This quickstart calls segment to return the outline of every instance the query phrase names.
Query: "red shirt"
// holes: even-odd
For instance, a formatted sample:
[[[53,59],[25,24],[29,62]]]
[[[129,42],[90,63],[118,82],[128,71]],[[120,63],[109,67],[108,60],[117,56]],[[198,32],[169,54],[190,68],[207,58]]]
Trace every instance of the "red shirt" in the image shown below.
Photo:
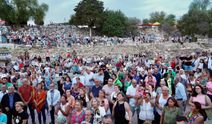
[[[19,69],[22,69],[24,66],[24,64],[22,63],[19,64]]]
[[[81,83],[77,83],[78,88],[81,88],[85,86],[80,82]]]
[[[18,89],[19,93],[25,102],[28,102],[31,96],[31,99],[29,103],[33,102],[33,87],[29,85],[24,85],[22,86]]]

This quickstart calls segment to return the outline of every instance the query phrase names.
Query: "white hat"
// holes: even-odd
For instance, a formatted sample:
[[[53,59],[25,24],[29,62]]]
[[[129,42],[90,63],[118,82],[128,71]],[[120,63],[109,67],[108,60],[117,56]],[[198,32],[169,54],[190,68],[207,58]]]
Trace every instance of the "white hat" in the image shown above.
[[[2,80],[3,78],[7,78],[7,75],[6,74],[2,74],[1,76]]]

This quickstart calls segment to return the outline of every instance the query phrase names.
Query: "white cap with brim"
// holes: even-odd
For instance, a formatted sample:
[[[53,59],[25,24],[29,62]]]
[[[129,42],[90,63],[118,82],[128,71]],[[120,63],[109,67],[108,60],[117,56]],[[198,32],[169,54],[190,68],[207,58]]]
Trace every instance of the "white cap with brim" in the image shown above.
[[[6,74],[2,74],[1,76],[2,80],[3,78],[7,78],[7,75]]]

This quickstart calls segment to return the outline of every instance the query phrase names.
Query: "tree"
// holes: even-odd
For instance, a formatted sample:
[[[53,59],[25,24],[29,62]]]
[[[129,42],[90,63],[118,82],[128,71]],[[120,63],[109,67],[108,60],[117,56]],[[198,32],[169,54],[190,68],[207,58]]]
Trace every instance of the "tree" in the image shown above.
[[[190,4],[189,9],[190,10],[207,10],[209,6],[210,8],[211,6],[211,1],[209,0],[192,0],[194,1]]]
[[[167,15],[165,12],[161,11],[162,12],[154,12],[150,14],[150,18],[149,19],[145,19],[143,20],[143,24],[153,23],[158,22],[160,23],[160,27],[159,29],[164,31],[169,34],[171,34],[176,31],[176,19],[175,15],[171,14]]]
[[[87,25],[90,29],[91,32],[91,28],[95,26],[97,28],[99,28],[101,26],[103,17],[102,18],[104,10],[103,2],[98,0],[82,0],[82,2],[81,0],[75,8],[74,11],[75,11],[75,15],[72,16],[69,22],[72,24],[77,25]]]
[[[154,12],[150,14],[150,19],[148,20],[152,23],[158,22],[162,24],[162,22],[163,24],[166,16],[166,13],[162,11],[160,12]]]
[[[47,4],[43,4],[39,5],[37,0],[10,0],[12,1],[4,0],[0,0],[0,9],[1,11],[0,18],[6,21],[10,24],[20,25],[24,25],[28,23],[26,22],[31,18],[37,19],[38,15],[39,17],[40,22],[43,21],[45,14],[48,10],[48,6]]]
[[[143,19],[142,23],[143,21],[143,24],[148,24],[150,21],[147,19]]]
[[[210,0],[194,0],[191,4],[188,13],[184,14],[180,20],[179,19],[178,24],[177,26],[179,30],[180,30],[183,35],[191,35],[193,36],[197,34],[200,35],[206,35],[211,36],[211,32],[212,16],[211,9],[208,10],[208,9],[211,5]]]
[[[45,14],[48,10],[48,5],[44,4],[42,4],[35,10],[34,21],[35,19],[35,24],[42,25],[44,24],[44,20],[43,22],[45,15]]]
[[[118,11],[106,10],[104,13],[104,20],[102,28],[102,32],[104,35],[111,36],[123,36],[125,32],[127,24],[127,20],[128,21],[126,16],[120,11]]]
[[[141,25],[141,23],[140,19],[133,17],[135,18],[127,18],[127,22],[126,29],[127,34],[125,35],[129,36],[133,37],[131,36],[136,36],[139,32],[138,27],[140,23]]]

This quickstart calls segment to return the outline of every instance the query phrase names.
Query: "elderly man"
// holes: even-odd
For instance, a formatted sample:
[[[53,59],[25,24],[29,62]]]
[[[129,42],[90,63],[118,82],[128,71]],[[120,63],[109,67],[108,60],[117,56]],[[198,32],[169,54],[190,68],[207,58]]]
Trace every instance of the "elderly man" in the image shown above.
[[[185,111],[187,97],[186,92],[185,86],[179,81],[181,80],[180,77],[176,77],[174,81],[175,81],[176,90],[175,91],[175,97],[181,110],[181,111]]]
[[[3,114],[4,113],[7,115],[8,119],[8,120],[7,124],[12,124],[12,116],[14,116],[16,112],[15,107],[15,103],[19,101],[23,101],[22,100],[20,96],[17,92],[14,92],[14,86],[12,85],[8,87],[8,93],[4,95],[1,102]]]
[[[27,112],[27,107],[29,108],[32,121],[32,124],[35,124],[35,116],[33,106],[33,95],[34,91],[33,87],[29,84],[29,81],[25,78],[21,81],[23,81],[23,85],[18,89],[18,91],[21,97],[23,102],[24,102],[26,106],[24,107],[24,111],[25,109]]]
[[[55,106],[59,103],[60,99],[60,93],[56,88],[55,90],[55,86],[54,83],[51,83],[50,85],[50,89],[47,93],[47,102],[51,110],[50,111],[51,120],[51,124],[55,124],[55,116],[54,118],[55,110]]]

